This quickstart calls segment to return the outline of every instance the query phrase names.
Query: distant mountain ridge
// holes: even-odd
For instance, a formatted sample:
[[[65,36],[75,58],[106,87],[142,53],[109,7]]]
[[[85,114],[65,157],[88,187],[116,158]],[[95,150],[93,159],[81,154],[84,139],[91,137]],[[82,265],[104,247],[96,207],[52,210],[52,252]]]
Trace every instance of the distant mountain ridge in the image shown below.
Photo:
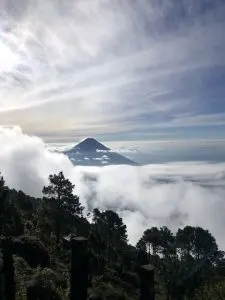
[[[115,165],[130,165],[134,166],[138,165],[137,163],[124,156],[112,151],[112,150],[104,145],[93,138],[86,138],[86,139],[71,149],[64,152],[65,155],[67,155],[74,165],[89,166],[94,166]]]

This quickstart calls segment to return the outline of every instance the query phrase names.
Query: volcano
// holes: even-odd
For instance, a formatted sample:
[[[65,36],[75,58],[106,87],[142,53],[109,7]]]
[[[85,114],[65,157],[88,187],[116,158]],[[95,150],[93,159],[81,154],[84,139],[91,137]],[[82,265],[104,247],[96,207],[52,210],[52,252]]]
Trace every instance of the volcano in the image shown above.
[[[69,150],[64,152],[65,155],[67,155],[74,165],[89,166],[94,166],[115,165],[130,165],[135,166],[138,164],[126,157],[114,152],[109,148],[104,145],[93,138],[88,138],[86,139]]]

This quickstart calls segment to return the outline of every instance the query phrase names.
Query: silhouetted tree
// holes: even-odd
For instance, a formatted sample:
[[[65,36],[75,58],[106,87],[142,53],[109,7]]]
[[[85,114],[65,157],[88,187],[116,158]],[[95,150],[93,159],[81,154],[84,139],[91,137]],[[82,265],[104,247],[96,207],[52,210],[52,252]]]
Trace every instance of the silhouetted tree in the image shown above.
[[[202,259],[200,258],[206,259],[213,260],[214,258],[217,254],[218,250],[218,246],[215,239],[208,230],[205,230],[199,227],[196,227],[195,230],[193,253],[196,259]]]
[[[195,227],[187,226],[185,228],[181,229],[179,229],[177,233],[176,238],[177,247],[180,248],[182,256],[183,255],[191,255],[196,259],[207,259],[211,260],[215,257],[217,256],[218,248],[218,246],[215,239],[208,230],[205,230],[199,227]]]
[[[137,250],[147,252],[147,249],[145,239],[144,241],[143,237],[137,242],[136,246]]]
[[[137,255],[136,259],[137,265],[144,265],[149,263],[149,256],[147,252],[146,242],[145,241],[142,236],[142,238],[138,241],[137,245],[136,243]]]
[[[7,186],[5,186],[5,182],[2,176],[0,174],[0,235],[2,234],[6,236],[17,236],[24,233],[24,226],[21,219],[21,215],[17,208],[13,197],[12,196],[11,192]]]
[[[4,188],[5,182],[3,176],[2,177],[0,172],[0,235],[2,234],[4,221],[5,221],[5,216],[6,202],[7,194],[5,190],[4,192]]]
[[[178,229],[176,236],[176,244],[177,248],[179,251],[179,253],[181,256],[190,255],[192,250],[193,250],[194,227],[188,226],[187,226],[182,229]]]
[[[170,255],[175,255],[176,253],[175,242],[175,238],[172,232],[165,226],[164,226],[160,228],[159,232],[160,236],[160,240],[159,245],[160,243],[161,253],[165,256],[163,257],[167,257]]]
[[[194,292],[204,281],[213,276],[215,268],[223,258],[223,254],[219,251],[215,238],[208,231],[198,227],[185,226],[187,227],[178,230],[176,237],[177,248],[179,249],[180,253],[180,265],[181,271],[179,277],[179,281],[181,282],[186,294],[190,297],[193,297]]]
[[[0,174],[0,191],[5,185],[5,181],[2,175],[1,176],[1,171]]]
[[[65,178],[63,172],[61,172],[57,175],[55,174],[49,176],[49,180],[50,184],[43,188],[44,199],[43,199],[45,208],[50,217],[52,217],[54,221],[54,229],[56,237],[56,242],[58,245],[61,231],[62,221],[66,219],[70,219],[75,215],[82,215],[83,208],[79,201],[79,197],[73,194],[74,186],[69,180]]]
[[[123,244],[127,242],[127,229],[125,224],[123,223],[122,218],[119,217],[118,214],[110,210],[107,210],[101,213],[98,209],[94,209],[93,214],[93,222],[95,223],[96,229],[105,241],[107,250],[108,261],[112,260],[111,259],[111,253],[113,249],[113,248],[122,246]]]
[[[156,227],[152,227],[151,229],[147,229],[144,233],[143,235],[143,239],[145,242],[147,246],[149,255],[150,257],[151,251],[152,248],[152,254],[155,255],[158,253],[160,245],[160,232],[158,228]]]

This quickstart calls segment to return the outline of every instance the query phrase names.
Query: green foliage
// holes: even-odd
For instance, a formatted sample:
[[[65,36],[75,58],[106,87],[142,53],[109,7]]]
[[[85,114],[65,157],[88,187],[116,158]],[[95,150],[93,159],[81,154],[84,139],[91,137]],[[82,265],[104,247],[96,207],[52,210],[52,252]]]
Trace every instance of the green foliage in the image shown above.
[[[56,241],[58,245],[62,227],[62,222],[66,223],[71,224],[75,215],[82,215],[83,208],[79,201],[79,197],[73,194],[74,186],[69,180],[65,178],[63,173],[61,171],[58,175],[54,174],[49,176],[49,185],[43,188],[43,192],[44,196],[43,201],[43,209],[48,218],[52,218],[54,225],[54,230],[56,237]]]
[[[45,288],[50,289],[55,292],[58,297],[58,299],[62,300],[67,299],[67,293],[66,286],[64,278],[60,277],[56,272],[48,268],[43,269],[39,267],[35,269],[32,269],[23,258],[15,256],[14,257],[15,276],[16,284],[16,300],[27,300],[26,294],[27,294],[26,290],[28,283],[32,281],[36,284]]]
[[[58,293],[59,291],[63,291],[63,289],[65,285],[64,279],[59,276],[56,272],[48,268],[41,269],[40,267],[36,269],[32,279],[38,284],[43,287],[48,288]]]
[[[148,252],[149,257],[149,259],[151,255],[157,255],[161,254],[165,257],[170,255],[175,254],[175,238],[172,232],[165,226],[158,229],[157,227],[153,227],[145,231],[142,237],[137,244],[137,249]]]
[[[107,299],[134,300],[139,299],[139,282],[136,271],[140,265],[151,264],[155,267],[156,300],[176,299],[195,300],[218,300],[225,299],[225,262],[224,253],[219,250],[215,239],[210,232],[199,227],[187,226],[179,230],[174,235],[166,226],[159,228],[155,227],[146,229],[135,248],[128,244],[127,229],[123,221],[116,212],[110,210],[102,211],[94,208],[92,224],[82,214],[83,208],[79,201],[79,197],[73,194],[74,186],[61,172],[57,175],[49,175],[49,185],[43,188],[44,199],[37,199],[27,196],[21,191],[10,190],[5,185],[4,180],[0,174],[0,233],[12,237],[15,256],[14,257],[16,288],[16,300],[26,300],[26,285],[31,281],[53,292],[57,299],[68,299],[70,259],[70,246],[61,237],[70,233],[88,237],[90,260],[90,280],[89,295]],[[46,263],[42,262],[47,257]]]
[[[164,257],[168,257],[171,255],[177,254],[176,253],[176,251],[175,238],[172,232],[165,226],[163,227],[161,227],[159,231],[160,233],[160,242],[159,242],[161,253]]]
[[[204,285],[199,288],[196,292],[193,298],[193,300],[221,300],[225,299],[225,278],[220,278],[222,279],[218,279],[214,280],[210,283]]]
[[[180,251],[180,254],[183,256],[188,255],[192,255],[194,258],[199,259],[203,258],[205,259],[214,260],[218,253],[218,246],[217,246],[215,238],[209,233],[210,232],[199,227],[195,227],[187,226],[183,229],[179,229],[177,233],[176,238],[177,247]]]
[[[94,278],[93,282],[93,286],[89,293],[92,295],[100,297],[104,300],[134,300],[138,299],[138,290],[137,288],[138,284],[138,280],[135,274],[131,273],[123,273],[122,276],[118,274],[118,272],[113,269],[108,268],[105,273],[104,275],[97,277]]]
[[[0,178],[0,179],[3,183],[1,184],[2,186],[0,189],[0,235],[3,234],[6,236],[17,236],[24,233],[24,226],[21,218],[21,214],[20,212],[15,205],[15,204],[11,195],[11,191],[6,187],[4,186],[4,180]]]
[[[141,251],[141,250],[145,252],[147,252],[146,242],[144,238],[142,237],[138,242],[136,245],[136,248]]]
[[[83,207],[81,206],[79,201],[79,197],[73,194],[73,192],[75,185],[72,184],[69,180],[65,178],[63,173],[61,171],[58,175],[54,174],[49,176],[49,182],[50,182],[49,186],[44,187],[43,189],[43,193],[45,196],[45,200],[50,202],[51,203],[51,207],[54,213],[58,212],[58,209],[62,209],[64,213],[75,215],[73,214],[82,214]]]
[[[127,230],[126,226],[118,215],[118,214],[110,210],[108,210],[101,212],[97,209],[94,209],[93,214],[93,223],[94,221],[93,231],[98,243],[100,242],[101,247],[106,251],[105,254],[109,263],[110,261],[115,259],[117,255],[127,242]]]
[[[109,210],[108,210],[101,212],[97,209],[94,209],[93,214],[93,220],[97,227],[99,232],[106,236],[114,242],[119,243],[126,243],[127,241],[127,229],[125,224],[123,223],[122,218],[119,217],[118,214],[113,211]]]
[[[27,299],[26,294],[26,284],[32,277],[34,273],[34,271],[23,258],[15,256],[14,257],[15,276],[16,286],[16,300],[25,300]]]
[[[138,261],[143,263],[146,259],[145,255],[148,251],[148,260],[157,267],[160,278],[164,285],[168,297],[174,298],[184,296],[193,297],[193,294],[198,287],[207,280],[208,277],[212,277],[221,270],[225,270],[223,260],[223,254],[218,249],[215,239],[207,230],[197,227],[186,226],[182,229],[179,229],[175,237],[173,234],[166,226],[159,229],[155,227],[146,230],[137,244],[138,256]]]
[[[153,227],[151,229],[147,229],[144,233],[143,235],[143,239],[145,242],[148,248],[148,252],[150,256],[151,253],[151,248],[152,250],[152,254],[154,255],[158,252],[160,243],[160,233],[158,229],[159,228]]]

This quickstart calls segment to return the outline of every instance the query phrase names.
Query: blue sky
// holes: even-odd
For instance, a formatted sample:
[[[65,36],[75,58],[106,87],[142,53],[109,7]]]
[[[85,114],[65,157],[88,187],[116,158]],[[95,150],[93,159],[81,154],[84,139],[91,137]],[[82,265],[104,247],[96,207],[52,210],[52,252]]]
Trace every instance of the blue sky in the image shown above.
[[[225,2],[221,0],[151,0],[125,1],[97,0],[57,1],[49,0],[29,1],[1,0],[0,37],[0,126],[20,125],[26,133],[39,135],[47,141],[58,142],[75,142],[86,136],[92,136],[106,142],[127,141],[197,140],[225,139]]]

